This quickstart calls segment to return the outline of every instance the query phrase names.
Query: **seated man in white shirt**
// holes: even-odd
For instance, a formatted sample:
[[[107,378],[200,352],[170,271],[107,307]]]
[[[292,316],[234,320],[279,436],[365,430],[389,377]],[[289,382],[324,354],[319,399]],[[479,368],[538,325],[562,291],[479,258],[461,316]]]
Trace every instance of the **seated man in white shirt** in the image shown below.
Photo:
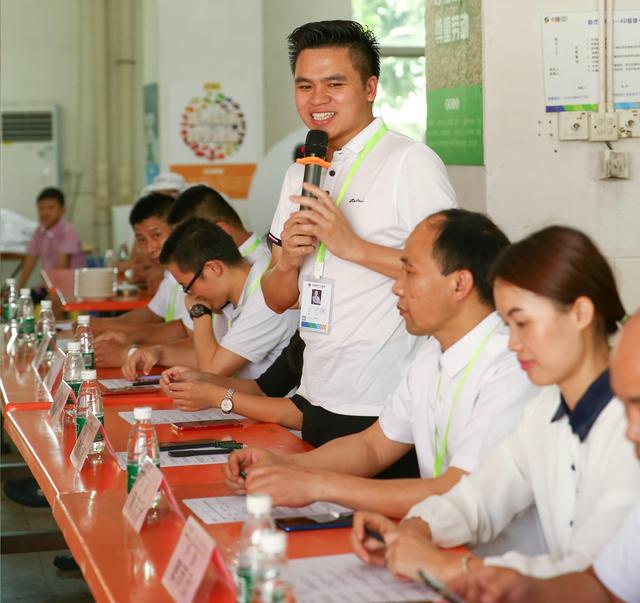
[[[621,530],[597,557],[593,567],[584,572],[568,574],[547,580],[533,579],[510,569],[491,567],[461,575],[449,584],[452,589],[470,603],[546,603],[552,601],[561,601],[565,603],[640,603],[640,501],[635,504]],[[624,326],[621,337],[611,357],[611,379],[614,391],[625,404],[627,419],[627,438],[635,444],[637,457],[640,461],[640,312],[637,312]]]
[[[311,452],[283,457],[261,449],[248,448],[233,453],[225,470],[226,484],[237,492],[265,492],[271,494],[274,504],[304,505],[317,500],[330,501],[353,508],[375,510],[398,517],[426,496],[447,491],[465,474],[474,471],[488,449],[514,426],[524,406],[536,393],[507,346],[506,328],[494,310],[488,271],[498,253],[509,244],[506,236],[484,215],[454,208],[436,213],[419,223],[407,240],[401,257],[404,268],[392,290],[399,298],[398,307],[410,334],[432,336],[420,339],[406,374],[376,422],[364,431],[331,441]],[[422,479],[386,480],[370,479],[406,454],[414,445],[416,449]]]
[[[551,225],[511,245],[501,253],[493,269],[496,307],[509,326],[510,345],[532,382],[543,387],[539,395],[528,403],[514,430],[488,454],[479,467],[446,493],[426,498],[411,509],[400,526],[378,514],[364,513],[355,516],[352,540],[357,553],[366,561],[385,564],[392,572],[417,579],[422,568],[442,580],[484,565],[508,567],[540,579],[586,569],[623,524],[625,516],[640,497],[640,468],[630,442],[625,439],[624,408],[611,389],[609,371],[609,341],[625,314],[611,267],[588,235],[571,228]],[[485,556],[444,551],[440,549],[492,543],[514,516],[536,509],[548,551],[535,555],[523,548],[527,534],[504,554]],[[365,536],[365,526],[384,536],[384,545]]]
[[[147,373],[154,364],[172,365],[196,363],[200,370],[226,376],[237,373],[239,377],[252,379],[259,376],[273,362],[288,343],[297,326],[298,311],[290,310],[280,315],[266,307],[260,286],[260,280],[269,263],[267,258],[252,265],[242,257],[232,238],[219,227],[202,218],[192,218],[178,225],[166,241],[159,260],[166,265],[187,295],[185,301],[194,324],[193,350],[175,346],[152,346],[140,349],[128,359],[123,368],[124,376],[132,380],[139,369]]]
[[[177,283],[167,270],[156,293],[146,307],[132,310],[114,318],[92,318],[91,325],[95,337],[95,354],[96,366],[101,367],[122,365],[132,344],[150,344],[175,341],[191,337],[192,324],[184,304],[184,295]],[[172,231],[167,219],[174,202],[172,197],[158,193],[152,193],[138,200],[131,210],[129,220],[134,233],[139,252],[147,257],[153,265],[160,266],[159,257],[163,244]]]
[[[203,218],[216,225],[229,234],[238,248],[242,257],[246,259],[252,265],[260,260],[271,260],[271,254],[265,237],[261,237],[254,233],[247,231],[236,211],[223,197],[219,192],[205,185],[196,185],[188,188],[177,198],[168,216],[168,222],[173,227],[189,218],[196,217]]]

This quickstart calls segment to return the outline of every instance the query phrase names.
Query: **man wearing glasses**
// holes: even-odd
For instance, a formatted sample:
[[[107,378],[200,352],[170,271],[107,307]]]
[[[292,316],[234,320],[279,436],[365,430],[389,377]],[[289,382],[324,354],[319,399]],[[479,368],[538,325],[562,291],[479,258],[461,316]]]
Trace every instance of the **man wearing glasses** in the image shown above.
[[[266,306],[260,286],[260,280],[268,265],[267,257],[251,265],[241,255],[232,238],[219,227],[202,218],[193,218],[178,225],[165,243],[160,258],[183,288],[194,326],[193,349],[189,350],[184,346],[152,346],[139,350],[128,359],[123,368],[124,375],[131,380],[139,369],[147,373],[153,365],[197,364],[200,370],[226,376],[237,375],[244,378],[256,378],[277,358],[290,339],[297,326],[298,312],[292,309],[278,315]]]

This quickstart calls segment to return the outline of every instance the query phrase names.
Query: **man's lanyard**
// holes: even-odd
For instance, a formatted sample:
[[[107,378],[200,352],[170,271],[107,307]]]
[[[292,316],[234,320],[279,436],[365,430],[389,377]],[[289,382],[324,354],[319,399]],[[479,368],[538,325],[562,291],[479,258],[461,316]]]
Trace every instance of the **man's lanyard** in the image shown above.
[[[339,207],[343,200],[350,184],[365,158],[372,150],[388,130],[388,127],[383,123],[355,159],[335,200],[335,206]],[[317,280],[323,276],[326,253],[326,245],[321,242],[317,250],[314,268],[314,278]]]
[[[260,246],[262,240],[260,237],[256,237],[256,238],[249,248],[245,250],[245,251],[241,253],[242,257],[246,257],[254,251]]]
[[[269,267],[268,263],[267,265],[258,277],[256,278],[247,291],[245,298],[242,305],[244,305],[255,291],[260,287],[261,280],[265,273]],[[227,327],[229,331],[232,326],[233,322],[233,318],[227,319]],[[213,315],[213,320],[215,321],[219,315]],[[250,251],[246,252],[249,253]]]
[[[456,388],[453,398],[440,450],[438,450],[438,434],[437,423],[434,429],[434,464],[433,477],[438,477],[442,474],[442,469],[447,450],[449,432],[453,416],[456,409],[463,386],[470,375],[480,355],[491,336],[502,323],[498,322],[485,337],[476,349],[461,378]],[[440,369],[437,385],[435,397],[437,403],[440,390],[442,371]]]
[[[181,288],[180,284],[177,284],[170,299],[169,303],[166,309],[164,319],[166,323],[175,320],[176,303],[177,295]]]

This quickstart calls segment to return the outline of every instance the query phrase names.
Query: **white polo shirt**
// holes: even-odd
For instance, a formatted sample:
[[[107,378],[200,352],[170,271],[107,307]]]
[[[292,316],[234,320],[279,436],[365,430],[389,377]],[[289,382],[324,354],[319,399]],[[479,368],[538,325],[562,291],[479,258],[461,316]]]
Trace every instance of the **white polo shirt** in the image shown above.
[[[165,270],[163,279],[154,297],[149,302],[148,307],[152,312],[166,321],[167,319],[170,307],[174,307],[174,315],[173,319],[181,321],[188,329],[193,330],[193,324],[185,305],[185,295],[181,287],[169,271]]]
[[[422,340],[404,377],[380,416],[380,425],[386,437],[391,440],[415,445],[422,478],[433,478],[435,433],[438,432],[438,448],[440,449],[450,414],[451,420],[442,473],[449,467],[455,467],[470,473],[476,470],[488,451],[514,428],[526,404],[539,393],[539,388],[532,385],[513,353],[508,350],[508,330],[497,313],[493,312],[463,337],[443,353],[439,342],[434,338]],[[486,340],[473,366],[469,368],[474,355]],[[455,411],[451,412],[455,397],[457,401]],[[467,377],[458,391],[466,373]]]
[[[393,279],[337,257],[327,251],[323,277],[335,280],[331,332],[323,334],[300,331],[305,343],[303,376],[298,393],[310,402],[338,414],[376,417],[399,383],[403,366],[410,349],[411,340],[395,306],[397,302],[391,291]],[[388,131],[364,160],[352,180],[340,208],[357,235],[367,241],[401,250],[405,240],[419,222],[432,213],[457,206],[455,196],[442,161],[428,147],[400,134]],[[354,160],[384,122],[378,117],[343,147],[334,153],[330,170],[324,170],[321,185],[335,200]],[[293,164],[287,171],[269,235],[274,244],[279,244],[284,223],[299,206],[288,199],[291,194],[300,194],[304,169],[301,164]],[[312,274],[316,254],[309,254],[300,270],[300,287],[303,276]]]
[[[238,249],[242,257],[246,259],[252,265],[257,262],[265,259],[270,262],[271,258],[271,252],[268,245],[266,237],[260,237],[254,233],[251,233],[248,239],[238,247]]]
[[[253,264],[247,278],[237,307],[230,303],[223,307],[221,315],[214,316],[214,333],[219,345],[232,352],[247,359],[250,362],[237,372],[240,378],[254,379],[261,375],[275,360],[287,345],[297,327],[299,315],[299,310],[288,310],[281,314],[274,313],[266,304],[260,285],[260,279],[268,267],[270,261],[264,257]]]
[[[640,603],[640,502],[637,502],[629,514],[622,529],[618,533],[605,547],[598,556],[594,565],[594,571],[598,578],[610,592],[620,599],[628,603]]]
[[[631,444],[624,436],[626,424],[623,406],[617,398],[606,397],[605,405],[589,427],[583,440],[573,431],[567,415],[558,418],[561,391],[555,386],[548,386],[529,403],[515,430],[489,454],[478,471],[464,478],[445,495],[431,497],[413,507],[407,516],[419,516],[429,523],[435,544],[446,547],[492,541],[517,514],[535,505],[538,511],[549,554],[529,556],[515,549],[503,555],[485,558],[485,564],[509,567],[527,575],[543,578],[585,569],[591,565],[602,548],[619,529],[627,513],[640,495],[640,467]],[[576,414],[589,389],[571,415]]]

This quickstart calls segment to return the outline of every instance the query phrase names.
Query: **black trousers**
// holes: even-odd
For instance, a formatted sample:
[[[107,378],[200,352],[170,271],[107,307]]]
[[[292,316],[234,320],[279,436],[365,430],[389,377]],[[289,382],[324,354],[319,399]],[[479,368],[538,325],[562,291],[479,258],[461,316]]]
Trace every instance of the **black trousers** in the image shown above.
[[[300,395],[296,394],[291,398],[293,402],[303,415],[302,428],[302,439],[316,448],[331,440],[363,431],[377,421],[378,417],[374,416],[360,416],[342,415],[331,412],[319,406],[313,405]],[[381,479],[406,478],[413,478],[420,477],[419,468],[416,452],[414,448],[375,477]]]

